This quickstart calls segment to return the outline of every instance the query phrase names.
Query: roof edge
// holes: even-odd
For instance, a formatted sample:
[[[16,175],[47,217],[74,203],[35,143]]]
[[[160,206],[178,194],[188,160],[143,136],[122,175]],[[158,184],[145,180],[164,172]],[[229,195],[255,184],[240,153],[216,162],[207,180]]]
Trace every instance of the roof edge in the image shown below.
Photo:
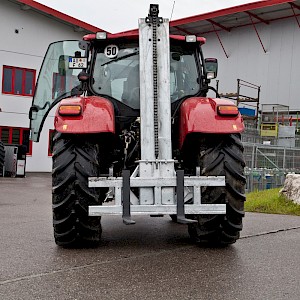
[[[68,15],[64,13],[58,11],[54,9],[40,3],[32,0],[17,0],[16,2],[20,4],[23,4],[35,9],[36,10],[44,13],[55,18],[63,21],[72,25],[82,28],[87,31],[89,32],[106,31],[102,29],[75,18]]]
[[[249,10],[259,9],[259,8],[282,4],[296,1],[294,0],[260,0],[260,1],[249,3],[244,4],[219,10],[206,13],[184,18],[178,19],[170,22],[170,27],[173,27],[183,25],[189,23],[198,22],[196,21],[211,19],[216,17],[228,15]],[[134,33],[138,32],[138,29],[130,29],[132,30],[123,31],[119,33],[126,34],[130,33],[134,34]]]
[[[217,17],[228,15],[249,10],[253,10],[265,7],[281,4],[292,2],[296,1],[294,0],[261,0],[256,2],[244,4],[237,6],[227,8],[215,11],[197,15],[180,19],[176,20],[170,22],[170,27],[173,27],[182,25],[188,23],[192,23],[197,21],[211,19]]]

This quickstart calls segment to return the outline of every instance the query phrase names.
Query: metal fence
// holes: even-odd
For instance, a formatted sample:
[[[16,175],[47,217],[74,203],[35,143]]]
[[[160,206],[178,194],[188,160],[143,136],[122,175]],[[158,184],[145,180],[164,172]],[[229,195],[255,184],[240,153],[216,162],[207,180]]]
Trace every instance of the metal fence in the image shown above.
[[[258,190],[269,189],[271,188],[282,187],[287,173],[300,173],[300,148],[291,148],[269,145],[256,144],[244,142],[244,156],[246,163],[245,173],[247,181],[247,187],[246,185],[247,192]]]
[[[267,144],[289,148],[300,148],[300,135],[299,133],[295,135],[296,136],[292,138],[282,137],[283,138],[260,136],[259,130],[255,128],[248,128],[250,127],[246,128],[242,135],[242,140],[247,143],[262,144],[266,143]]]

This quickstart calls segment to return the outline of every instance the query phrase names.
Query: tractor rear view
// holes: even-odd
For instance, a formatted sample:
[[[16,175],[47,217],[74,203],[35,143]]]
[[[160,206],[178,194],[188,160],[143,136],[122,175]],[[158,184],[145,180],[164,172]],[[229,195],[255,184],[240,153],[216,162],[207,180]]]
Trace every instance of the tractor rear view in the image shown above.
[[[55,242],[59,245],[68,247],[93,246],[99,243],[101,235],[101,216],[108,214],[121,215],[125,224],[134,224],[134,214],[144,214],[153,216],[170,215],[179,223],[187,224],[189,234],[195,242],[222,245],[232,244],[239,238],[244,214],[245,186],[243,150],[240,135],[244,128],[243,122],[236,106],[228,100],[217,98],[208,98],[209,81],[217,76],[217,59],[204,59],[201,47],[205,42],[204,37],[169,35],[169,21],[158,16],[158,5],[151,5],[148,17],[139,20],[139,34],[111,34],[100,32],[84,36],[83,41],[64,41],[50,44],[41,69],[35,94],[30,112],[32,140],[38,141],[43,124],[50,110],[57,105],[54,122],[55,130],[53,156],[53,221]]]

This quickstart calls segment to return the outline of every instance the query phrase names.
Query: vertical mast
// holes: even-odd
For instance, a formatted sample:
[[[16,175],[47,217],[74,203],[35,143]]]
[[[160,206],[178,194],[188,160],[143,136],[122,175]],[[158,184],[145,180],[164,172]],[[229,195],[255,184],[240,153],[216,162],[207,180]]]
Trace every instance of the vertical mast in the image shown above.
[[[169,20],[158,17],[158,5],[150,5],[149,15],[144,19],[139,19],[140,85],[140,103],[141,125],[141,148],[140,177],[160,177],[164,178],[174,176],[174,163],[172,159],[171,128],[171,112],[170,89],[170,55],[169,32]],[[141,189],[141,194],[146,193],[145,198],[142,194],[140,199],[147,198],[152,199],[146,204],[153,204],[153,189],[149,188]]]

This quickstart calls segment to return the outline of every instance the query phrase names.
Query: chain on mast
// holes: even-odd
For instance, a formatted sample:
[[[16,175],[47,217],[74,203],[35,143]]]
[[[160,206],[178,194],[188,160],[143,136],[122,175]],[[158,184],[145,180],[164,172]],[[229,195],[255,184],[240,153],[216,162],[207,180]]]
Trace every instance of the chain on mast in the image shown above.
[[[158,5],[152,4],[151,3],[148,17],[144,20],[150,25],[148,26],[152,26],[152,39],[153,61],[153,98],[154,128],[154,144],[155,156],[157,160],[159,157],[159,151],[158,130],[159,132],[158,123],[158,75],[157,52],[157,29],[163,21],[162,17],[158,17],[159,9],[158,10]]]

